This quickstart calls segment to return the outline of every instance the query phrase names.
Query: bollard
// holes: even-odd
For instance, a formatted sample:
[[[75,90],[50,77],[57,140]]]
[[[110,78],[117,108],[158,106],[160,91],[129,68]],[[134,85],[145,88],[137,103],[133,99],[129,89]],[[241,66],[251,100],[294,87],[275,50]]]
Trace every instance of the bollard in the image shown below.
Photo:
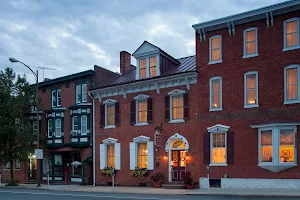
[[[112,191],[114,191],[114,181],[115,171],[113,167],[112,172],[112,189],[113,187]]]
[[[206,168],[206,171],[208,179],[208,192],[210,192],[210,179],[209,181],[210,168],[208,165]]]

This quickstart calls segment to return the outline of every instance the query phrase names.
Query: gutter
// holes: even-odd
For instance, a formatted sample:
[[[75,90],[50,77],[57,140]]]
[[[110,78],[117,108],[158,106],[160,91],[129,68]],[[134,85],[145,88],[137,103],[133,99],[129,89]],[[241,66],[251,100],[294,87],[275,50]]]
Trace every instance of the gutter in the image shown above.
[[[93,129],[92,133],[93,147],[92,153],[93,157],[93,186],[96,186],[96,169],[95,164],[96,166],[95,155],[95,141],[96,143],[95,138],[95,100],[93,96],[89,91],[88,94],[93,101],[92,106],[93,104],[93,112],[92,110],[93,116]]]

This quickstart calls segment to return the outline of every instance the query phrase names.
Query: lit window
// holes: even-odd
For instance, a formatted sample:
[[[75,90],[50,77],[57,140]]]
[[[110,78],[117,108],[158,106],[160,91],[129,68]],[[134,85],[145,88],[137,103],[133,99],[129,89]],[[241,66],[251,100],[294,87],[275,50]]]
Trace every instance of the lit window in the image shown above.
[[[183,95],[179,95],[181,96],[173,96],[171,97],[172,101],[172,120],[181,119],[185,118],[184,117],[184,102]]]
[[[281,129],[280,132],[280,139],[279,158],[280,163],[291,162],[293,163],[295,159],[295,151],[294,153],[295,147],[295,134],[294,130],[285,129]]]
[[[284,51],[287,50],[291,50],[295,49],[300,48],[299,41],[299,18],[291,18],[293,19],[289,19],[284,22]]]
[[[246,74],[245,72],[244,79],[245,89],[244,93],[245,97],[245,108],[256,107],[258,106],[258,73],[256,72],[247,72]]]
[[[87,116],[86,115],[82,115],[81,118],[81,135],[86,135],[87,133]]]
[[[107,145],[107,167],[110,167],[115,168],[115,145],[113,144],[109,144],[111,145]]]
[[[52,137],[53,135],[52,123],[52,119],[48,119],[48,137]]]
[[[156,76],[156,57],[150,57],[150,77],[152,77]]]
[[[147,164],[148,156],[147,143],[139,143],[137,144],[138,148],[138,153],[137,160],[138,168],[147,168],[148,165]]]
[[[106,126],[111,126],[115,125],[115,104],[110,104],[108,105],[107,106],[107,122]]]
[[[221,40],[221,36],[214,36],[210,38],[210,64],[217,63],[221,62],[222,60],[222,51]]]
[[[257,42],[257,28],[249,28],[244,31],[244,58],[247,57],[256,56],[258,52],[257,47],[258,49]]]
[[[60,107],[61,105],[61,89],[54,89],[56,90],[52,90],[51,95],[52,95],[51,97],[52,107]]]
[[[298,84],[299,82],[299,65],[292,65],[285,68],[285,104],[294,103],[298,103],[300,100],[299,93],[300,93]]]
[[[141,61],[140,59],[140,66],[139,64],[140,70],[140,77],[141,79],[146,78],[146,59],[142,59]]]
[[[147,123],[147,100],[137,100],[137,106],[138,110],[137,115],[137,122],[140,123]]]
[[[211,163],[214,164],[226,164],[226,134],[224,133],[213,133],[212,135],[211,133],[212,139],[212,146],[211,153],[212,151],[211,158]]]
[[[78,84],[80,85],[76,85],[76,90],[75,88],[76,95],[75,93],[76,99],[76,103],[83,103],[87,102],[87,84]]]
[[[261,131],[261,162],[272,162],[273,153],[272,144],[272,131],[268,131],[270,130],[266,131]]]
[[[61,119],[56,119],[55,122],[55,136],[59,137],[62,136],[61,129]]]
[[[210,111],[218,110],[222,110],[222,78],[220,77],[214,77],[210,79]]]

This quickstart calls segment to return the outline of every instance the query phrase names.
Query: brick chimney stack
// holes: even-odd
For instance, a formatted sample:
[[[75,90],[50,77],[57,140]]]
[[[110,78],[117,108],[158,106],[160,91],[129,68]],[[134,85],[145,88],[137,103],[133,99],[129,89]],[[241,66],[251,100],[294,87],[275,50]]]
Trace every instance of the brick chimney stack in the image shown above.
[[[130,70],[131,68],[131,54],[125,51],[121,51],[120,54],[120,73],[122,73],[122,74]]]

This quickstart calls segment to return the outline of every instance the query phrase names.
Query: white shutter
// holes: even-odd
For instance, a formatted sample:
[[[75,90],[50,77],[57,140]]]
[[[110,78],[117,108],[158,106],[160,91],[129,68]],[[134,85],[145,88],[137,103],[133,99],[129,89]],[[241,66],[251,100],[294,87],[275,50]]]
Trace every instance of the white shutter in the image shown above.
[[[106,162],[107,158],[106,158],[107,156],[106,151],[107,149],[105,144],[100,144],[100,170],[104,169],[106,166]]]
[[[131,142],[130,145],[130,170],[134,170],[136,166],[136,144],[135,142]]]
[[[121,152],[120,143],[115,143],[115,168],[116,170],[120,170],[121,168]]]
[[[148,165],[147,163],[148,167],[146,167],[150,170],[154,170],[154,146],[153,141],[149,141],[148,143],[147,141],[148,156]]]

